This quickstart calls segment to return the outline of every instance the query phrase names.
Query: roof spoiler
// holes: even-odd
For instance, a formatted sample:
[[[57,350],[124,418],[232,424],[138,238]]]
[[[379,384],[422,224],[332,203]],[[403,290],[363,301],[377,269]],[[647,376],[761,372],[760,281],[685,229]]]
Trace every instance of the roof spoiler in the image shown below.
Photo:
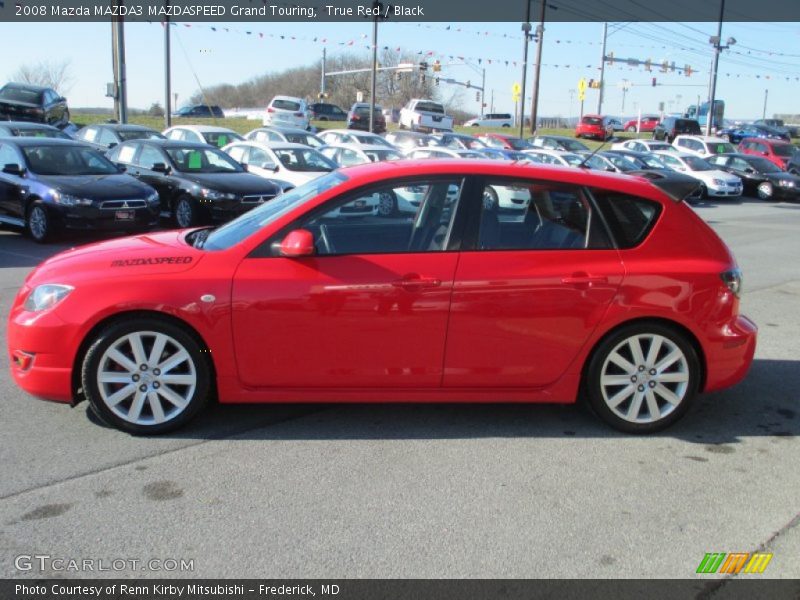
[[[691,181],[685,180],[677,181],[665,177],[657,171],[649,170],[641,170],[639,171],[630,171],[626,174],[642,177],[648,180],[668,195],[674,201],[679,203],[688,200],[700,200],[702,196],[702,184],[698,181]]]

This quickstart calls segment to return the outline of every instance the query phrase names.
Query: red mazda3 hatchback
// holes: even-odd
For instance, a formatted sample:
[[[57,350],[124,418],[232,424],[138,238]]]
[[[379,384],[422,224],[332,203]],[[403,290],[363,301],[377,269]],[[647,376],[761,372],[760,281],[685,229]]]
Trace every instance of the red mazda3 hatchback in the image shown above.
[[[740,273],[728,248],[693,210],[644,179],[575,169],[485,161],[383,162],[340,170],[311,181],[219,227],[157,233],[113,240],[65,251],[33,270],[13,304],[7,330],[13,377],[28,393],[71,404],[86,398],[100,419],[132,434],[159,434],[185,424],[215,396],[223,403],[296,402],[574,402],[582,397],[611,426],[635,434],[660,430],[683,416],[698,393],[721,389],[741,381],[752,363],[757,327],[739,312]],[[398,209],[390,217],[363,210],[387,195]]]

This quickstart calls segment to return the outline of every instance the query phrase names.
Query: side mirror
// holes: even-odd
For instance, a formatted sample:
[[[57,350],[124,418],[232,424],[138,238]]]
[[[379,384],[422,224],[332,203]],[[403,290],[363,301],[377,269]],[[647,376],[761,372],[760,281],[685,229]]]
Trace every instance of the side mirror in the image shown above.
[[[151,168],[152,171],[165,174],[168,174],[170,171],[169,167],[166,164],[162,163],[154,163]]]
[[[112,149],[118,145],[118,143],[116,142],[111,142],[108,146],[109,151],[111,149]]]
[[[117,168],[120,173],[123,173],[127,171],[127,165],[126,165],[122,163],[115,163],[115,164]]]
[[[21,177],[25,175],[25,169],[19,165],[14,163],[10,163],[12,164],[7,164],[3,167],[2,171],[7,174],[9,174]]]
[[[298,229],[289,232],[280,243],[277,248],[279,255],[284,257],[295,258],[314,255],[316,250],[315,249],[313,234],[309,231],[304,229]]]

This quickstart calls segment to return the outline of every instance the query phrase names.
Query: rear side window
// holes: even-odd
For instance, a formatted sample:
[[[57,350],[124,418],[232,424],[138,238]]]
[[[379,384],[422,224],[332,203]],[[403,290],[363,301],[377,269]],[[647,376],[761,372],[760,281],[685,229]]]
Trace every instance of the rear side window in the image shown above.
[[[614,191],[593,189],[592,192],[618,246],[623,249],[632,248],[640,244],[646,237],[657,220],[662,208],[659,203],[649,200]]]

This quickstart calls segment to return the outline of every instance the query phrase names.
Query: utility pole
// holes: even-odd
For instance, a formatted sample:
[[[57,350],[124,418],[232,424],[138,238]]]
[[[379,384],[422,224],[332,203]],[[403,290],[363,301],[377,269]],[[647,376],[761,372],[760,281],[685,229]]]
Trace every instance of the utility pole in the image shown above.
[[[762,114],[762,119],[766,118],[767,107],[768,93],[768,89],[765,89],[764,100],[764,102]]]
[[[706,121],[705,133],[708,137],[711,134],[712,123],[715,111],[715,101],[718,67],[719,57],[722,49],[721,42],[722,27],[724,15],[725,0],[720,0],[720,10],[717,35],[717,39],[714,43],[714,59],[712,71],[712,78],[709,99],[709,103]]]
[[[486,70],[484,67],[482,70],[482,83],[481,90],[480,113],[482,119],[484,115],[485,97],[485,92],[486,86],[485,82],[486,80]]]
[[[602,108],[604,89],[604,72],[606,52],[606,46],[608,31],[608,23],[604,21],[603,28],[602,43],[600,67],[600,86],[598,92],[597,114],[602,116]]]
[[[170,26],[169,17],[167,16],[164,21],[164,52],[165,74],[165,104],[164,109],[165,113],[164,117],[166,129],[171,126],[171,67]],[[169,0],[165,4],[167,9],[167,14],[169,14]]]
[[[373,25],[372,54],[371,90],[370,101],[369,131],[374,133],[374,117],[377,71],[377,46],[378,24],[379,17],[382,9],[382,4],[377,0],[372,4],[375,11],[375,15]]]
[[[531,129],[531,134],[535,134],[537,127],[539,90],[541,63],[543,45],[543,41],[545,14],[547,4],[547,0],[541,0],[540,24],[537,28],[537,53],[532,95]]]
[[[115,107],[118,121],[123,124],[127,122],[127,97],[125,63],[124,24],[124,19],[121,17],[117,17],[112,20],[112,42],[114,45],[114,56],[115,90],[116,94],[115,99]],[[117,0],[116,5],[121,7],[123,3],[122,0]]]
[[[524,42],[522,66],[522,74],[520,102],[520,107],[519,111],[520,115],[519,124],[519,138],[523,137],[524,127],[524,118],[525,96],[526,83],[528,48],[531,27],[530,20],[530,4],[531,0],[526,0],[526,14],[525,21],[522,25],[522,29],[524,37]]]
[[[326,90],[326,84],[325,80],[326,76],[326,49],[324,46],[322,51],[321,72],[320,96],[321,100],[325,98]]]

